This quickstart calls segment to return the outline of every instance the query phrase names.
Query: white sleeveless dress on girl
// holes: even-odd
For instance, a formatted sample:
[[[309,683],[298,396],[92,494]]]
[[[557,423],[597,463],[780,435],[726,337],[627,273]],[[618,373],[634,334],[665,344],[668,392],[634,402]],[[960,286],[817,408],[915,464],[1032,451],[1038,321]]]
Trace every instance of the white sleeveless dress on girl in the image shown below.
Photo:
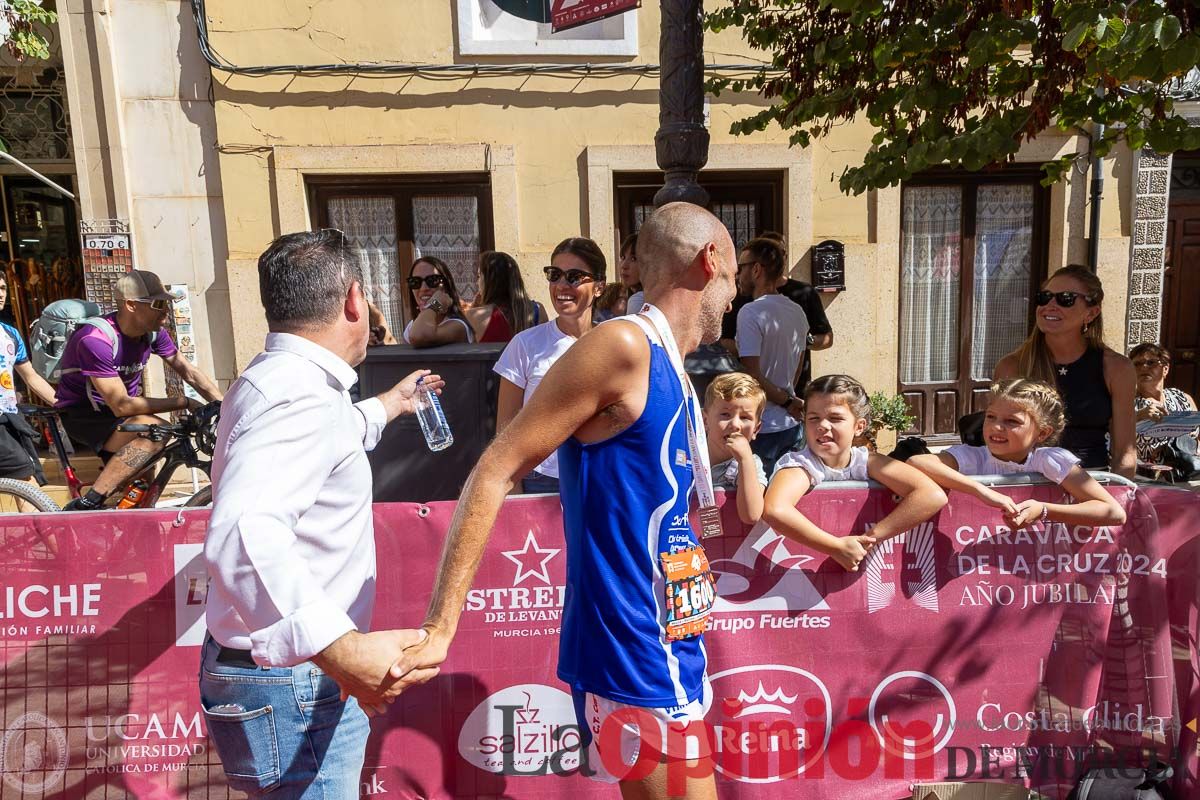
[[[998,459],[990,453],[986,446],[974,446],[961,444],[947,448],[945,452],[956,460],[959,472],[965,475],[1004,475],[1022,473],[1036,473],[1057,484],[1061,484],[1073,468],[1080,463],[1080,459],[1074,454],[1062,448],[1048,446],[1035,448],[1023,462],[1011,462]]]
[[[804,449],[787,453],[777,463],[775,473],[787,468],[802,468],[809,474],[812,489],[826,481],[868,481],[867,465],[870,453],[866,447],[851,447],[851,460],[846,468],[838,469],[827,466],[807,446]]]

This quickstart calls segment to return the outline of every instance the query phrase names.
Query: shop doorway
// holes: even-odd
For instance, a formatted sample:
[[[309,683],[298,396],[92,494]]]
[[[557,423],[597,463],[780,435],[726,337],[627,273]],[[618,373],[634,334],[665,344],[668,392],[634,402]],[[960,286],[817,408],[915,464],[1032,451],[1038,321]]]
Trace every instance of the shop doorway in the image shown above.
[[[6,260],[4,269],[9,288],[9,301],[0,316],[25,334],[46,305],[59,299],[84,296],[83,278],[77,216],[74,202],[34,178],[19,176],[2,176],[4,218],[3,243],[0,253]],[[53,179],[69,190],[73,190],[72,176],[56,175]]]
[[[1167,245],[1165,256],[1163,290],[1163,311],[1161,343],[1171,354],[1172,365],[1166,381],[1167,385],[1181,389],[1194,397],[1200,389],[1200,318],[1196,311],[1200,303],[1200,153],[1179,153],[1174,158],[1171,177]]]

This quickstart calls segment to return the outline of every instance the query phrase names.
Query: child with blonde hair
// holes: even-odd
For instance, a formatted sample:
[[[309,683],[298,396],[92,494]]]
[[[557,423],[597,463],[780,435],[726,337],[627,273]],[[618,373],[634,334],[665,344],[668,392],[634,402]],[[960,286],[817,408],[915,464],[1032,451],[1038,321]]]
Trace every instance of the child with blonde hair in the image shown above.
[[[846,375],[827,375],[812,381],[804,392],[804,420],[807,445],[803,450],[790,452],[779,461],[766,494],[763,518],[775,531],[832,557],[846,570],[855,572],[874,544],[900,534],[929,519],[947,503],[946,495],[933,481],[911,466],[853,444],[854,439],[865,432],[870,420],[870,407],[866,391],[858,381]],[[877,481],[902,498],[898,506],[874,525],[868,534],[841,536],[821,529],[796,508],[798,501],[813,488],[825,481],[869,480]]]
[[[737,509],[742,522],[749,525],[756,524],[762,515],[765,488],[768,483],[761,458],[752,452],[750,445],[761,427],[766,395],[757,381],[745,373],[729,373],[716,377],[706,389],[703,412],[714,487],[736,492]]]
[[[1068,450],[1054,446],[1065,427],[1064,405],[1057,391],[1045,383],[1022,377],[994,382],[983,425],[984,446],[957,445],[937,454],[927,454],[911,457],[908,462],[945,488],[969,494],[1002,511],[1006,522],[1015,530],[1036,522],[1048,521],[1088,525],[1118,525],[1124,523],[1126,515],[1120,505],[1080,465],[1080,459]],[[1019,503],[967,476],[1002,474],[1037,473],[1062,487],[1076,502],[1069,504],[1053,504],[1031,499]]]

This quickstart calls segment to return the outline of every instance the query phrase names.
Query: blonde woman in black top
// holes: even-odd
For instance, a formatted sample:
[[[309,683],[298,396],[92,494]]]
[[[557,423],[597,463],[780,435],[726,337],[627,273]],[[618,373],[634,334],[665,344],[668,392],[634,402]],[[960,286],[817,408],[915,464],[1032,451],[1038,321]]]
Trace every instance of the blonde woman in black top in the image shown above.
[[[1103,287],[1096,275],[1083,266],[1073,265],[1057,270],[1035,295],[1036,311],[1034,331],[1018,349],[1001,359],[994,370],[994,380],[1023,377],[1055,385],[1066,406],[1067,423],[1059,445],[1077,455],[1085,469],[1108,470],[1131,479],[1136,471],[1134,403],[1136,379],[1132,361],[1104,344],[1101,311]]]

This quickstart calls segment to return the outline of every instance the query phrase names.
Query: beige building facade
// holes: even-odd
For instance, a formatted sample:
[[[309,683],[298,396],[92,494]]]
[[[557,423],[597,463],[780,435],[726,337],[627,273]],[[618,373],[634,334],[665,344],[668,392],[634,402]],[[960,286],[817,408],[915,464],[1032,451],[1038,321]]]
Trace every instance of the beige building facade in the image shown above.
[[[474,293],[473,257],[482,249],[503,249],[518,258],[533,296],[549,301],[541,271],[555,245],[567,236],[588,235],[604,247],[614,276],[617,242],[644,218],[657,178],[653,142],[658,123],[658,75],[634,71],[658,62],[658,4],[558,37],[489,0],[412,0],[385,4],[354,0],[283,4],[206,0],[200,29],[188,3],[171,0],[62,0],[60,10],[81,220],[118,219],[129,222],[138,263],[192,287],[201,364],[227,381],[259,351],[266,328],[257,297],[256,257],[280,233],[326,225],[345,229],[364,251],[371,292],[395,328],[405,322],[403,278],[417,253],[438,254],[453,264],[464,298]],[[1030,320],[1029,293],[1049,270],[1088,259],[1090,174],[1082,169],[1048,190],[1038,186],[1035,165],[1048,158],[1088,150],[1087,135],[1050,132],[1022,148],[1016,164],[979,176],[933,173],[907,184],[850,198],[838,191],[837,178],[871,143],[866,125],[844,125],[806,149],[789,147],[783,131],[733,137],[729,125],[763,107],[755,95],[725,93],[708,101],[711,154],[702,180],[738,242],[771,228],[786,235],[795,277],[810,281],[811,248],[832,239],[845,245],[845,291],[822,295],[835,335],[834,348],[814,354],[814,374],[838,371],[857,375],[872,390],[904,391],[922,412],[922,433],[945,433],[947,420],[966,412],[998,353],[1022,338]],[[1105,187],[1100,216],[1098,269],[1106,288],[1105,337],[1121,351],[1133,340],[1158,339],[1166,289],[1162,279],[1167,219],[1157,246],[1153,198],[1171,162],[1119,149],[1103,163]],[[705,61],[714,64],[748,64],[763,61],[732,32],[705,38]],[[372,71],[379,64],[412,65],[392,72]],[[222,67],[209,70],[201,44]]]

